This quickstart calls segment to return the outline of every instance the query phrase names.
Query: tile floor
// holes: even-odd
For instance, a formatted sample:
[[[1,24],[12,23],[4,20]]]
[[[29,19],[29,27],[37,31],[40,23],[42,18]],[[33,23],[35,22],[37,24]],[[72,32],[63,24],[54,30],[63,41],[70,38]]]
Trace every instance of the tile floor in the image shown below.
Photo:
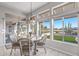
[[[46,47],[47,52],[46,55],[44,49],[42,48],[38,48],[38,52],[37,52],[36,56],[67,56],[67,54],[62,53],[53,49],[47,48]],[[11,49],[0,48],[0,56],[9,56],[10,54]],[[19,49],[15,49],[17,50],[15,52],[14,50],[12,56],[20,56],[20,52]]]

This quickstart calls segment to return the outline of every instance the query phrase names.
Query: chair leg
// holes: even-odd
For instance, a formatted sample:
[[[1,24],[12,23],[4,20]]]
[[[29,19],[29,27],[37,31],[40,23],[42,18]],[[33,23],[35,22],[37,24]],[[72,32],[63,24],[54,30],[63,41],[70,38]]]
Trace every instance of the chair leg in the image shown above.
[[[16,51],[16,46],[14,49],[14,56],[17,54],[15,53]]]
[[[11,57],[13,50],[13,46],[11,49],[10,55]]]
[[[43,47],[46,55],[47,52],[46,49],[47,48]]]
[[[20,46],[20,54],[22,57],[22,50]]]

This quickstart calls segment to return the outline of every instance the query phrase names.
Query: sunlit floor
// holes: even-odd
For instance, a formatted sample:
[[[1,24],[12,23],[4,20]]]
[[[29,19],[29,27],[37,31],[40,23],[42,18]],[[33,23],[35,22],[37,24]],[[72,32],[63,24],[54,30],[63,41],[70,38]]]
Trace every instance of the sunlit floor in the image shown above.
[[[37,51],[37,56],[68,56],[66,54],[59,52],[53,49],[47,48],[47,53],[45,54],[44,50],[41,48],[40,48],[38,53]]]
[[[47,52],[46,55],[44,49],[42,48],[38,48],[38,52],[37,52],[36,56],[67,56],[67,54],[62,53],[53,49],[47,48],[46,47]],[[4,49],[0,48],[0,56],[9,56],[10,54],[11,49]],[[16,49],[16,51],[13,51],[12,56],[20,56],[20,52],[19,49]]]

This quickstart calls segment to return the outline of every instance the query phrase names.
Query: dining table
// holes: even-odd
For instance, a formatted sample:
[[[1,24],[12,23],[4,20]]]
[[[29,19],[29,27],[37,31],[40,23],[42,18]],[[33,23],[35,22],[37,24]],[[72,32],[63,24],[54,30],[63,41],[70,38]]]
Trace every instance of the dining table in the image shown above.
[[[37,43],[41,38],[39,36],[39,40],[35,35],[30,36],[32,37],[24,38],[19,38],[18,41],[20,45],[20,42],[24,41],[24,39],[27,40],[28,39],[32,41],[34,47],[33,50],[33,55],[37,55],[36,54],[38,51],[37,47]],[[20,52],[22,56],[22,52],[20,48]],[[21,46],[20,47],[21,49]]]

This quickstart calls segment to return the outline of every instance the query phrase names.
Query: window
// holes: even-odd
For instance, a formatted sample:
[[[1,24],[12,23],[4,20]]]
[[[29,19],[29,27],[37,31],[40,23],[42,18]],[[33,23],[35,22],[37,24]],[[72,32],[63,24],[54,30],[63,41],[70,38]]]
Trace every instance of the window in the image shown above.
[[[68,42],[73,43],[77,43],[78,39],[77,35],[78,33],[78,19],[75,17],[71,18],[67,18],[63,20],[55,20],[54,23],[54,39],[60,41]]]
[[[63,34],[62,27],[62,20],[55,20],[54,23],[54,39],[60,41],[62,41],[62,37],[63,39],[62,34]]]
[[[46,20],[42,22],[40,22],[40,35],[44,34],[45,33],[48,35],[47,38],[50,39],[50,20]]]
[[[75,7],[75,2],[70,2],[72,3],[69,3],[63,6],[65,12],[66,11],[73,10],[76,6]]]
[[[39,18],[41,19],[45,19],[50,18],[50,9],[46,9],[48,10],[44,10],[44,11],[39,13]]]
[[[64,19],[64,34],[65,32],[64,37],[64,41],[73,43],[77,43],[77,39],[78,29],[78,20],[75,16],[74,18],[70,18]]]
[[[74,10],[76,7],[79,7],[77,3],[73,2],[71,2],[66,4],[65,4],[61,6],[57,7],[53,9],[54,14],[58,14],[68,11],[66,12]]]
[[[58,14],[63,12],[63,7],[62,6],[54,9],[54,14]]]

